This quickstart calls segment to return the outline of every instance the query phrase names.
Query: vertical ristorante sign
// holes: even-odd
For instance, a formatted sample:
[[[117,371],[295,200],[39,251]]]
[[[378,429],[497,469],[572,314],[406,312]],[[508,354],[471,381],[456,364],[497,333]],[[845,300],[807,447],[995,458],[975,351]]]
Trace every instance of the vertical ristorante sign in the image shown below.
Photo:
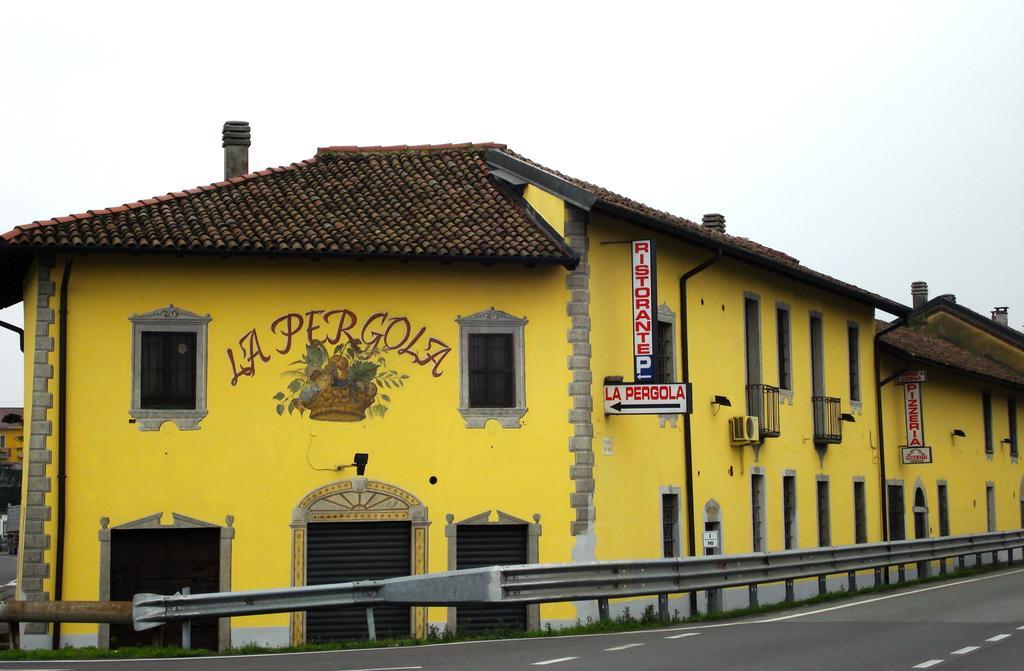
[[[637,240],[631,242],[632,260],[631,268],[632,282],[631,300],[632,304],[633,354],[634,362],[634,378],[636,382],[655,382],[657,378],[657,355],[656,326],[657,292],[655,246],[653,240]]]

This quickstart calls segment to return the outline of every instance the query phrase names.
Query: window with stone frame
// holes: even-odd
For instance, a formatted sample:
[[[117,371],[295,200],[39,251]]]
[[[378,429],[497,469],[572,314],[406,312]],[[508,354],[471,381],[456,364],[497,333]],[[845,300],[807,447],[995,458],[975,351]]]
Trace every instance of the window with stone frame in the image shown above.
[[[460,399],[459,410],[468,428],[482,428],[491,418],[506,428],[518,428],[526,411],[525,396],[525,356],[524,333],[527,320],[493,308],[456,319],[460,327]]]
[[[170,305],[147,313],[132,316],[132,386],[130,414],[136,422],[140,430],[157,430],[166,421],[174,422],[180,430],[195,430],[206,415],[207,331],[210,316],[198,314]]]

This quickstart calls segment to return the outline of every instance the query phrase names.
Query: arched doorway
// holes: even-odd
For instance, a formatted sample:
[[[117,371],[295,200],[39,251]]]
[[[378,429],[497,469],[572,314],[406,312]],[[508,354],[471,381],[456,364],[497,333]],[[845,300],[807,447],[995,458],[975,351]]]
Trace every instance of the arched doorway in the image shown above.
[[[415,495],[392,484],[356,477],[319,487],[303,497],[293,512],[292,531],[292,585],[302,585],[393,577],[427,573],[427,509]],[[360,607],[353,609],[336,609],[291,614],[291,642],[296,645],[315,639],[319,641],[365,638],[365,608]],[[374,611],[379,637],[410,635],[422,637],[426,635],[426,608],[378,607]]]
[[[926,499],[923,487],[917,486],[915,490],[913,511],[914,517],[914,522],[915,538],[922,539],[928,537],[928,511]]]

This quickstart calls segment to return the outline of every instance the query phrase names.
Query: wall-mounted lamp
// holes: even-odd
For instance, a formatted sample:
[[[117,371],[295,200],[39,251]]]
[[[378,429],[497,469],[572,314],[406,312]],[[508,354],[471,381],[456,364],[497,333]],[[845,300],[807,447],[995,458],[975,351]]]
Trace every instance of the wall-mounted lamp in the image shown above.
[[[964,438],[966,437],[966,433],[961,429],[953,429],[952,433],[952,437],[959,437]]]
[[[335,467],[335,471],[341,471],[347,468],[355,467],[357,476],[364,476],[369,457],[368,453],[355,453],[353,459],[353,463],[345,465],[339,465]]]
[[[729,398],[725,396],[721,395],[715,395],[712,401],[712,405],[717,405],[723,407],[731,407],[731,402]]]
[[[840,421],[843,421],[853,423],[856,421],[853,415],[849,413],[842,413],[840,416]]]

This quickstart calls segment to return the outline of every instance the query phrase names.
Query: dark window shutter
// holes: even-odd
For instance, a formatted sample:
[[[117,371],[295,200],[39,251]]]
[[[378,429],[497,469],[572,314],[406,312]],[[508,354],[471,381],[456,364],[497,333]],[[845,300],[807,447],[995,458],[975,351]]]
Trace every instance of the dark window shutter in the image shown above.
[[[197,337],[195,332],[142,332],[141,337],[141,373],[140,384],[142,409],[194,409],[196,404]]]
[[[469,406],[483,408],[514,407],[516,398],[513,341],[513,334],[470,334],[468,338],[469,350],[468,371],[469,381]]]

